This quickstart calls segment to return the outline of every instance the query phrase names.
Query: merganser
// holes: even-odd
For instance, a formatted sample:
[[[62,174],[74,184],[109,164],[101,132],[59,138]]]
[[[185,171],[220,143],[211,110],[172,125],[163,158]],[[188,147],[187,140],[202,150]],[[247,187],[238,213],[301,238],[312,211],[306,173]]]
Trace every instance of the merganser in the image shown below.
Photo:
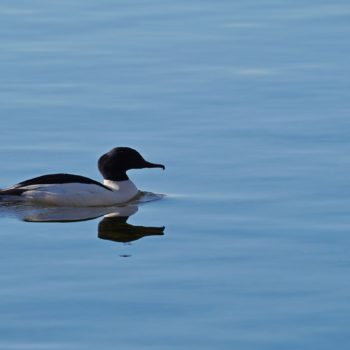
[[[9,201],[22,201],[34,204],[40,204],[54,206],[109,206],[128,202],[138,195],[139,191],[135,185],[129,178],[126,173],[129,169],[158,168],[165,169],[165,165],[148,162],[134,149],[127,147],[116,147],[100,157],[98,161],[98,167],[104,179],[103,184],[92,179],[83,176],[63,173],[44,175],[21,182],[7,189],[0,190],[0,198]]]

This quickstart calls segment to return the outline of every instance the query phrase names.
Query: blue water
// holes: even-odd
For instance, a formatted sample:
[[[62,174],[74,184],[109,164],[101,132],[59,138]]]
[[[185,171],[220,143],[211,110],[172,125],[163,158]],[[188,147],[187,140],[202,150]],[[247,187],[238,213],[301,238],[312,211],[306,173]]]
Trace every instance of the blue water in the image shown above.
[[[0,5],[0,110],[1,120],[0,157],[1,165],[0,188],[46,173],[69,172],[101,179],[96,166],[96,159],[112,147],[124,145],[138,149],[148,160],[167,165],[165,173],[159,169],[130,171],[129,175],[140,189],[166,196],[160,200],[137,204],[126,223],[112,224],[112,239],[107,239],[101,222],[105,213],[94,213],[96,219],[64,223],[27,222],[62,215],[43,208],[3,207],[0,213],[0,349],[85,349],[165,350],[186,349],[348,349],[350,345],[350,278],[350,190],[348,176],[350,169],[350,131],[349,60],[350,8],[348,1],[254,0],[185,1],[39,0],[3,0]],[[144,237],[125,236],[130,233],[151,234]]]

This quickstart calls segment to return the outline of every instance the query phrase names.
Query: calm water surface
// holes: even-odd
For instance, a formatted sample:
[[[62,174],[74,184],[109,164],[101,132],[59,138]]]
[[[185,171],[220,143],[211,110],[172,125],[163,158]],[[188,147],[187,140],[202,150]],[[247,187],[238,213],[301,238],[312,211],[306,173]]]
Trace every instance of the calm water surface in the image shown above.
[[[36,221],[59,220],[62,215],[48,208],[2,207],[0,217],[0,349],[162,349],[348,349],[350,345],[350,281],[350,190],[348,176],[350,169],[350,131],[349,60],[350,8],[348,1],[223,1],[81,1],[3,0],[0,5],[0,100],[1,126],[0,151],[1,169],[0,186],[5,187],[25,179],[46,173],[69,172],[100,179],[96,164],[97,157],[116,145],[136,147],[148,160],[167,165],[166,171],[153,170],[131,171],[129,175],[142,190],[166,195],[162,200],[134,204],[122,220],[111,215],[121,209],[90,213],[65,210],[74,219],[96,219],[65,223]]]

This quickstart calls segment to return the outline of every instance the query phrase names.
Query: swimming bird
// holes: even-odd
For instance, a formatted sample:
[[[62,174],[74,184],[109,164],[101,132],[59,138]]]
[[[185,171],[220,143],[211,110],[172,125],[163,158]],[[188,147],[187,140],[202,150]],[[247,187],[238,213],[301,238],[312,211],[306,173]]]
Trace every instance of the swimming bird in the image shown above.
[[[98,161],[98,168],[104,178],[103,184],[90,178],[78,175],[62,173],[45,175],[33,178],[19,183],[7,189],[0,190],[0,199],[4,199],[7,201],[22,201],[34,204],[39,204],[57,206],[109,206],[124,203],[130,201],[138,195],[139,191],[136,186],[129,178],[126,172],[131,169],[156,168],[166,169],[164,165],[149,162],[144,159],[138,151],[128,147],[116,147],[111,150],[100,157]]]

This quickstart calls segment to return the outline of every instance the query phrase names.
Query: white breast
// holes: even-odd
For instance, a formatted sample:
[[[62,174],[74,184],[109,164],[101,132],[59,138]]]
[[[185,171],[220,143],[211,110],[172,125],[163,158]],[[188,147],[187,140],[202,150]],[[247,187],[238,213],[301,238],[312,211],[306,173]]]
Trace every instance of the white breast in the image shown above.
[[[105,183],[105,185],[112,189],[110,190],[98,185],[93,184],[77,183],[58,184],[38,185],[34,185],[23,187],[23,188],[28,190],[22,194],[24,200],[34,203],[40,203],[48,205],[61,206],[108,206],[128,202],[138,194],[138,191],[135,185],[129,180],[125,181],[113,182]]]

